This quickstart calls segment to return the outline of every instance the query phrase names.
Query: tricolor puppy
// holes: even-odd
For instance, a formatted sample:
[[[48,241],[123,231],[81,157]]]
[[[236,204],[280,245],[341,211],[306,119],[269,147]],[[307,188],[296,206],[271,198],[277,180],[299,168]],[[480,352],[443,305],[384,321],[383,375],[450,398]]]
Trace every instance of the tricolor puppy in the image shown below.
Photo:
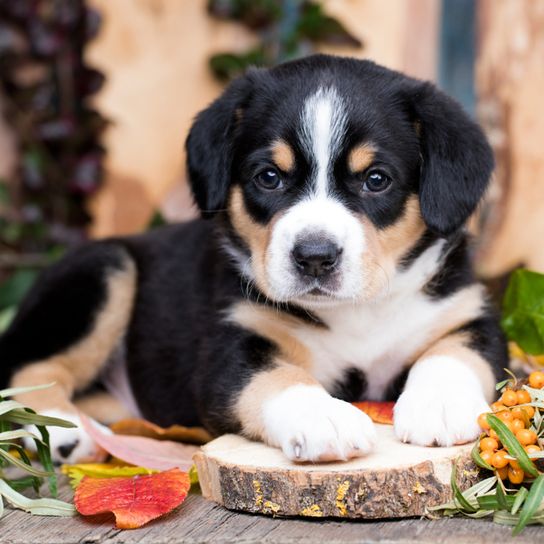
[[[122,401],[127,410],[159,424],[203,425],[214,434],[236,432],[281,448],[290,459],[314,461],[351,458],[371,451],[375,437],[373,423],[349,401],[396,399],[395,431],[399,439],[417,444],[447,446],[477,437],[476,418],[493,398],[497,371],[507,365],[505,343],[483,288],[472,275],[464,225],[485,192],[493,165],[492,153],[480,129],[455,102],[431,85],[365,61],[316,55],[267,70],[256,70],[235,81],[210,107],[198,115],[186,142],[192,192],[204,218],[133,237],[109,239],[84,245],[45,272],[22,305],[12,325],[0,341],[1,379],[15,387],[56,381],[55,387],[20,398],[34,408],[77,418],[73,402],[76,397],[87,406],[109,410],[112,400],[96,392],[97,381]],[[92,453],[93,445],[79,430],[52,430],[56,459],[70,462]]]

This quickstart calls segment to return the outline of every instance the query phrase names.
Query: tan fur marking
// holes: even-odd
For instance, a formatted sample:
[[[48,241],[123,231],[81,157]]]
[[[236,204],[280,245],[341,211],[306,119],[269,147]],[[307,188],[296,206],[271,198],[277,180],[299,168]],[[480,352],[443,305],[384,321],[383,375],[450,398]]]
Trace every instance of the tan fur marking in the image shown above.
[[[348,158],[348,165],[351,172],[362,172],[370,166],[375,156],[375,150],[371,143],[364,143],[354,147],[350,152]]]
[[[243,390],[234,407],[234,412],[241,423],[243,434],[251,438],[258,439],[265,439],[264,423],[262,417],[262,406],[265,401],[291,386],[300,384],[309,385],[320,385],[314,378],[300,367],[278,360],[277,365],[274,369],[261,372],[255,375]]]
[[[488,363],[476,352],[469,347],[470,337],[469,333],[458,333],[447,335],[422,354],[422,359],[434,356],[445,356],[452,357],[472,369],[477,375],[482,385],[483,391],[487,401],[492,402],[495,395],[495,377]]]
[[[419,203],[417,196],[413,195],[406,201],[404,212],[401,218],[392,225],[382,230],[377,231],[377,237],[382,250],[395,264],[419,240],[426,230],[425,224],[422,218]]]
[[[126,409],[123,404],[107,392],[103,391],[87,394],[77,398],[74,401],[75,407],[87,415],[100,422],[108,425],[119,420],[132,417],[131,412]]]
[[[270,241],[271,233],[275,221],[272,221],[265,227],[254,222],[248,213],[246,209],[242,193],[240,187],[236,186],[232,190],[229,202],[229,216],[237,233],[249,246],[251,251],[252,269],[254,271],[256,284],[266,295],[269,292],[266,274],[266,253]]]
[[[294,169],[295,163],[295,156],[292,148],[284,140],[278,140],[272,144],[272,158],[273,162],[277,165],[279,169],[285,172],[289,172]]]
[[[68,349],[45,360],[27,364],[12,377],[11,386],[16,387],[56,382],[54,387],[44,390],[17,396],[17,400],[38,411],[55,408],[73,412],[74,410],[71,400],[74,393],[87,387],[98,374],[123,334],[131,315],[136,285],[136,271],[134,263],[127,257],[123,270],[113,272],[108,279],[107,299],[106,304],[96,317],[94,326],[90,334]]]
[[[257,305],[249,302],[243,302],[234,306],[229,316],[230,320],[249,330],[253,331],[277,345],[283,358],[293,364],[307,370],[311,369],[311,355],[309,350],[297,339],[290,333],[294,328],[300,326],[299,322],[290,316]]]

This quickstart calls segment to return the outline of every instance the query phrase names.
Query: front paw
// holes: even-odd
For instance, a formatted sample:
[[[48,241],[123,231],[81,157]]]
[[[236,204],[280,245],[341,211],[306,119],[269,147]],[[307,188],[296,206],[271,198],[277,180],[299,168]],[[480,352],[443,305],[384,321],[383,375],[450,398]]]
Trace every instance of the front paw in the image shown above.
[[[77,427],[68,428],[62,427],[48,426],[51,453],[52,461],[56,464],[60,464],[64,463],[71,464],[86,462],[98,462],[104,460],[107,454],[95,443],[82,427],[80,420],[77,414],[67,412],[60,410],[52,409],[41,412],[41,415],[64,419],[74,423]],[[25,448],[35,451],[35,445],[33,440],[25,438]],[[32,425],[27,427],[27,430],[40,437],[40,435],[37,429]]]
[[[265,440],[268,444],[281,448],[288,458],[296,462],[345,460],[366,454],[372,450],[376,439],[376,435],[374,425],[368,416],[348,403],[332,397],[318,386],[294,385],[264,403],[263,413]]]
[[[441,446],[449,446],[466,443],[476,439],[481,431],[477,422],[479,414],[489,411],[489,407],[481,391],[470,388],[466,390],[452,388],[444,391],[439,385],[425,387],[415,386],[406,389],[400,396],[395,406],[394,415],[394,427],[397,437],[402,441],[424,446],[436,445]]]

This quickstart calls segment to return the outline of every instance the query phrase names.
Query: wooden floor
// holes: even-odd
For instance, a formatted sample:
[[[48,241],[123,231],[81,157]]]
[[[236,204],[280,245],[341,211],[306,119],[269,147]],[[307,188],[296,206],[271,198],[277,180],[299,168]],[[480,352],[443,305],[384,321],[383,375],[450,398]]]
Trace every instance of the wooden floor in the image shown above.
[[[434,544],[451,543],[486,543],[501,544],[508,542],[538,544],[544,542],[544,527],[530,527],[516,539],[510,536],[511,529],[480,520],[460,519],[447,519],[432,521],[411,519],[407,520],[375,522],[331,521],[269,518],[271,517],[234,513],[205,500],[197,493],[191,493],[183,505],[174,512],[139,529],[121,531],[114,528],[113,516],[106,515],[93,518],[76,517],[72,518],[53,518],[29,515],[21,511],[6,510],[0,521],[0,543],[5,544],[58,544],[93,543],[101,544],[140,543],[164,544],[210,542],[226,544],[231,542],[252,543],[300,543],[323,542],[327,544],[342,543],[400,543],[413,542]],[[71,500],[72,492],[64,481],[60,498]]]

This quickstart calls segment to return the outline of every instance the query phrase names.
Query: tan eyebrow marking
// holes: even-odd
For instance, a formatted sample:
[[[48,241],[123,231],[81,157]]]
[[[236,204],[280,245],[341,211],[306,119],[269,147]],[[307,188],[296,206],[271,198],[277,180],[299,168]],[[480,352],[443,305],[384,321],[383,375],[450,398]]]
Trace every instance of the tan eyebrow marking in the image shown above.
[[[375,149],[373,145],[369,143],[365,143],[355,146],[350,152],[348,158],[348,166],[352,172],[360,172],[365,170],[373,161],[375,154]]]
[[[293,150],[284,140],[278,140],[273,143],[272,148],[272,158],[274,162],[282,171],[287,172],[291,171],[295,165],[295,158]]]

